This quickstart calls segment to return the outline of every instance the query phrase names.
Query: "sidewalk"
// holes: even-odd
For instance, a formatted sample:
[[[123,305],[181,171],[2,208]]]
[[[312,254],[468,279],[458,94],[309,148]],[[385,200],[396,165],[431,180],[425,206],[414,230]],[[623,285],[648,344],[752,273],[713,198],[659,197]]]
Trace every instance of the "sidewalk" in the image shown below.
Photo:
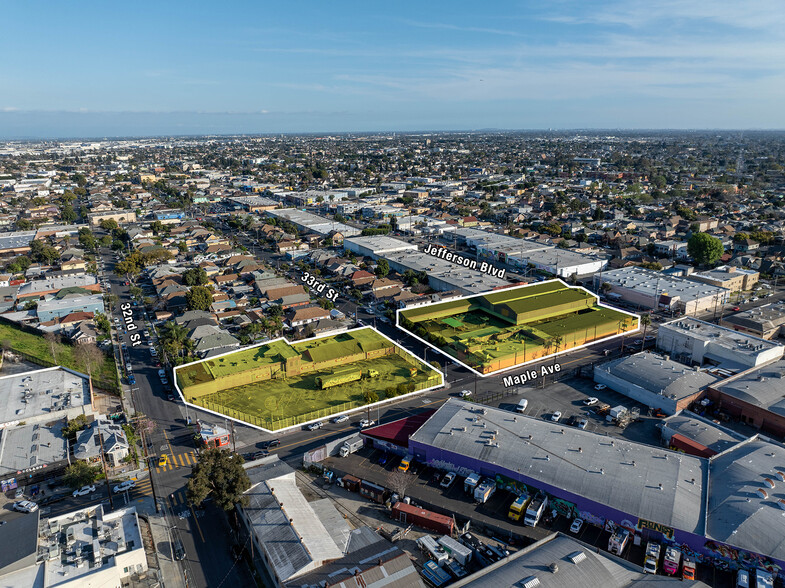
[[[138,512],[146,516],[150,525],[163,586],[167,588],[186,588],[183,572],[179,563],[173,559],[173,553],[168,524],[163,514],[156,514],[153,499],[149,498],[137,506]]]

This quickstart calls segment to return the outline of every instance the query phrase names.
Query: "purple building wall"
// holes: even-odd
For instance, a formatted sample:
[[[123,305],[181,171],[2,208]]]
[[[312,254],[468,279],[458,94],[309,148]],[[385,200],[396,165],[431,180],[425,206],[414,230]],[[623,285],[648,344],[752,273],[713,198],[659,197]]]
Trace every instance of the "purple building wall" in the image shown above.
[[[456,471],[460,475],[466,476],[471,472],[496,479],[500,485],[500,475],[514,482],[518,482],[547,493],[551,500],[555,498],[575,504],[573,515],[581,517],[588,523],[604,527],[621,526],[644,538],[677,545],[688,558],[724,569],[749,569],[759,567],[785,577],[785,562],[739,549],[735,547],[708,539],[704,536],[688,531],[660,526],[670,537],[661,532],[649,528],[643,531],[638,526],[648,526],[637,517],[545,483],[500,466],[438,448],[410,439],[409,448],[417,460],[437,469]],[[609,477],[608,484],[614,483]]]

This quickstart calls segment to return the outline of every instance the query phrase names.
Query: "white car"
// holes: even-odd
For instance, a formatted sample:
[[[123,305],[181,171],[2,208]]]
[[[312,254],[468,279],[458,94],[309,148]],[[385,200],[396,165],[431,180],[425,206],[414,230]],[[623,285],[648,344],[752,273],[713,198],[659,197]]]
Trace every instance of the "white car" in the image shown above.
[[[39,508],[37,504],[33,502],[27,500],[24,500],[13,503],[13,509],[20,512],[29,513],[35,512]]]
[[[345,422],[349,420],[349,416],[344,414],[345,415],[340,415],[336,417],[333,419],[333,423],[337,423],[336,424]]]
[[[322,422],[316,422],[308,425],[307,426],[307,430],[312,431],[318,430],[318,429],[322,428],[323,424]]]
[[[84,496],[95,492],[95,485],[86,485],[79,489],[72,492],[73,497]]]
[[[574,533],[578,533],[582,527],[584,521],[580,518],[575,518],[572,523],[570,528],[570,532]]]
[[[366,419],[362,419],[359,424],[361,428],[364,428],[372,426],[375,424],[375,421]]]
[[[554,411],[551,416],[551,420],[555,422],[558,422],[562,416],[562,415],[561,411]]]
[[[588,397],[582,402],[587,406],[591,406],[597,403],[598,399],[595,397]]]
[[[461,398],[465,398],[471,396],[472,394],[471,390],[465,389],[460,392],[460,396]]]
[[[580,419],[578,423],[577,427],[582,430],[585,430],[588,423],[587,419]]]
[[[593,388],[597,391],[601,391],[606,389],[607,387],[606,385],[602,384],[596,384]],[[639,341],[638,344],[642,343],[642,341]]]
[[[135,481],[131,480],[127,480],[113,487],[113,493],[121,493],[134,488],[135,486]]]
[[[444,477],[440,483],[441,487],[446,489],[450,487],[454,482],[457,476],[456,472],[448,472]]]

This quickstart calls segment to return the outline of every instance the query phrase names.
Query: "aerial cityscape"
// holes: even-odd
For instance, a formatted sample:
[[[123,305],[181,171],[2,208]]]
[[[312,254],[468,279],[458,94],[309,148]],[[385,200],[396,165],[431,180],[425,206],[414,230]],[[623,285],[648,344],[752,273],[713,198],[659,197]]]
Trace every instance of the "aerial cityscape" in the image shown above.
[[[446,4],[264,6],[239,0],[231,5],[141,3],[130,13],[116,5],[8,6],[5,45],[29,48],[0,68],[0,378],[0,585],[11,587],[501,588],[785,587],[785,148],[783,38],[785,7],[770,3],[643,2]],[[40,42],[28,42],[34,20]]]

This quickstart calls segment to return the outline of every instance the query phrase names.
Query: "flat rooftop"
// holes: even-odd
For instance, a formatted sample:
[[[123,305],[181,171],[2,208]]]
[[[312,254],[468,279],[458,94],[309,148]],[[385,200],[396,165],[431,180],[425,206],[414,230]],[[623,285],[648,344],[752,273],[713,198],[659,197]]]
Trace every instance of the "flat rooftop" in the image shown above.
[[[77,373],[60,367],[56,367],[0,377],[0,424],[29,420],[34,417],[46,415],[53,419],[62,418],[64,412],[72,408],[91,405],[91,399],[88,378]]]
[[[68,459],[68,444],[62,433],[63,421],[59,420],[48,426],[42,423],[0,429],[0,476],[11,475],[36,467],[44,465],[51,465]]]
[[[662,420],[662,425],[677,433],[719,453],[745,440],[746,437],[731,430],[717,425],[703,418],[685,412],[681,412]]]
[[[103,302],[103,294],[95,294],[86,296],[69,296],[59,299],[43,300],[39,302],[37,308],[39,313],[57,310],[62,308],[69,309],[75,306],[89,305],[98,304]]]
[[[697,534],[704,533],[705,506],[703,496],[708,465],[705,460],[647,445],[607,437],[561,424],[525,416],[494,408],[485,408],[455,399],[449,399],[410,439],[410,445],[418,443],[492,464],[502,473],[506,470],[513,479],[516,473],[571,493],[635,516]]]
[[[76,579],[93,573],[102,568],[115,566],[115,556],[131,550],[144,549],[135,507],[126,507],[107,514],[101,504],[76,511],[57,517],[42,520],[39,529],[39,550],[44,549],[49,551],[46,567],[46,586],[56,586],[62,583],[71,583]],[[122,577],[128,574],[120,573]],[[90,581],[85,577],[84,582]]]
[[[383,235],[377,235],[373,236],[360,236],[345,240],[344,248],[347,242],[370,250],[376,255],[381,255],[388,253],[406,251],[417,251],[417,246],[404,241]]]
[[[304,227],[319,234],[325,235],[334,230],[341,232],[345,236],[351,236],[360,234],[361,230],[357,228],[317,215],[308,212],[293,208],[268,211],[266,214],[279,218],[282,218],[302,227]]]
[[[500,287],[505,287],[511,285],[508,281],[485,274],[478,271],[462,267],[448,261],[417,251],[388,254],[384,256],[389,262],[397,263],[402,267],[418,272],[424,272],[445,283],[449,289],[459,289],[467,293],[478,294]]]
[[[689,279],[669,275],[638,267],[627,267],[614,270],[604,271],[601,275],[601,281],[609,283],[614,286],[630,290],[634,290],[639,294],[651,296],[658,295],[667,295],[673,298],[678,297],[682,301],[689,301],[717,295],[723,298],[729,294],[729,290]]]
[[[668,398],[678,400],[691,396],[711,385],[720,378],[707,373],[671,360],[660,354],[648,352],[640,352],[633,355],[610,361],[595,367],[625,381],[643,388],[655,394],[661,394]]]
[[[777,343],[720,326],[693,318],[685,317],[660,325],[658,335],[668,331],[672,331],[682,336],[686,336],[704,343],[724,348],[734,354],[754,357],[764,351],[783,347]]]
[[[729,315],[723,318],[723,322],[741,327],[763,332],[775,329],[785,322],[785,306],[778,303],[776,304],[769,304]]]
[[[35,294],[39,292],[58,291],[67,288],[78,287],[85,288],[88,286],[93,286],[97,284],[97,277],[91,274],[86,274],[82,275],[58,276],[44,279],[27,282],[19,287],[19,296],[22,297]]]
[[[17,249],[29,246],[30,242],[36,237],[36,231],[23,231],[21,232],[6,233],[0,234],[0,250],[7,249]]]
[[[785,511],[783,507],[781,490],[785,473],[785,447],[754,437],[710,459],[710,482],[708,490],[707,537],[753,552],[769,556],[780,561],[785,560]],[[777,488],[772,490],[764,483],[767,478],[772,480]],[[757,494],[761,487],[765,495]]]
[[[727,379],[715,388],[724,394],[734,397],[749,404],[763,408],[781,416],[785,416],[785,360],[781,360]]]

